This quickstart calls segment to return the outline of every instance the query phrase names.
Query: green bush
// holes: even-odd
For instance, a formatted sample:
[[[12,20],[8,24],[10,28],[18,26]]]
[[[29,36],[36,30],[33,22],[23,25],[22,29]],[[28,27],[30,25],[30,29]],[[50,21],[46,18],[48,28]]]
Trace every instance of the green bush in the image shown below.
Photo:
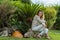
[[[34,14],[35,16],[39,9],[40,10],[44,10],[45,9],[43,5],[35,4],[30,4],[22,3],[18,1],[12,1],[14,2],[13,5],[17,7],[17,9],[15,13],[17,16],[16,17],[18,18],[14,18],[13,16],[14,21],[15,20],[17,21],[12,23],[15,25],[17,25],[18,29],[21,31],[22,31],[23,34],[28,31],[29,28],[31,28],[32,20],[34,16]]]
[[[27,3],[23,3],[19,1],[9,1],[9,2],[2,3],[0,7],[0,14],[1,14],[0,16],[0,26],[2,25],[3,27],[7,25],[7,26],[10,26],[10,25],[12,26],[15,25],[23,34],[28,31],[29,28],[31,28],[32,21],[33,17],[37,14],[38,10],[43,10],[45,12],[46,21],[47,21],[48,28],[51,28],[55,22],[56,19],[56,10],[54,8],[51,8],[51,7],[46,7],[46,9],[45,8],[44,5],[39,5],[39,4],[27,4]],[[4,15],[4,16],[1,16]],[[5,24],[7,24],[5,25]],[[3,10],[3,11],[2,11]],[[2,14],[1,13],[2,13]]]
[[[55,25],[54,23],[54,28],[58,30],[60,30],[60,6],[55,6],[57,10],[57,17]]]
[[[52,28],[56,20],[56,16],[57,12],[53,7],[46,7],[45,14],[45,18],[47,22],[47,26],[48,28]]]
[[[15,1],[13,4],[17,7],[17,11],[16,12],[18,18],[17,21],[19,22],[16,22],[18,29],[24,33],[27,31],[28,31],[29,28],[31,28],[32,18],[33,20],[34,14],[35,16],[38,11],[39,10],[43,10],[45,13],[45,20],[46,18],[48,28],[52,28],[56,20],[56,14],[57,10],[56,12],[55,8],[51,7],[46,7],[46,10],[44,6],[45,5],[33,4],[25,4],[18,1]],[[21,22],[21,23],[20,24],[20,22]]]
[[[10,27],[11,24],[9,23],[11,15],[13,15],[13,14],[15,11],[15,7],[8,1],[3,1],[0,5],[0,27]]]

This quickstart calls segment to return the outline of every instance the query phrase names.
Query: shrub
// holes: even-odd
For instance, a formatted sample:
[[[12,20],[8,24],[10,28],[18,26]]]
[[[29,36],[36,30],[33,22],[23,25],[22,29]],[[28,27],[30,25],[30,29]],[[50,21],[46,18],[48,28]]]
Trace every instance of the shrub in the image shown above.
[[[53,7],[46,7],[45,14],[46,20],[47,22],[47,26],[48,28],[52,28],[56,20],[56,16],[57,12]]]
[[[35,16],[38,10],[43,10],[45,13],[45,18],[46,16],[45,20],[46,18],[48,28],[52,28],[56,20],[56,10],[52,7],[46,7],[46,8],[45,10],[44,5],[34,4],[25,4],[18,1],[16,1],[13,3],[17,8],[17,12],[16,10],[17,17],[16,15],[17,19],[16,24],[19,30],[22,31],[23,34],[28,31],[29,28],[31,28],[31,23],[34,16],[34,14]]]
[[[8,1],[3,1],[0,5],[0,27],[8,27],[12,24],[9,23],[11,15],[13,15],[13,14],[15,11],[15,7]]]
[[[58,30],[60,30],[60,6],[55,6],[57,11],[57,17],[55,25],[54,23],[54,28]]]
[[[17,24],[12,23],[17,26],[20,31],[22,31],[23,34],[28,31],[29,28],[31,28],[32,18],[33,20],[34,15],[36,15],[37,11],[40,10],[44,10],[44,6],[43,5],[35,4],[25,4],[18,1],[14,1],[14,3],[13,3],[17,8],[16,12],[14,13],[18,15],[16,16],[17,18],[17,19],[16,23]],[[12,18],[16,20],[16,18],[15,18],[14,17]]]
[[[0,9],[0,15],[1,13],[0,18],[0,26],[4,26],[2,27],[6,26],[10,26],[11,24],[11,26],[15,25],[23,34],[28,31],[29,28],[31,28],[32,18],[33,20],[34,15],[37,15],[35,14],[39,11],[37,10],[44,10],[46,19],[47,21],[48,28],[51,28],[55,22],[56,18],[56,10],[55,9],[50,7],[46,7],[46,8],[45,10],[44,5],[35,4],[31,4],[23,3],[19,1],[8,1],[10,2],[5,2],[1,4]],[[3,15],[4,15],[4,16],[3,17]]]

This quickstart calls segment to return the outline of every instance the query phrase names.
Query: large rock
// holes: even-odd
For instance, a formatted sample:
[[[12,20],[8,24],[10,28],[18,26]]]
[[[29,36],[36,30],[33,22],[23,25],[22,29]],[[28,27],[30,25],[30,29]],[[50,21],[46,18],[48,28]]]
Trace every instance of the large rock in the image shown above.
[[[9,28],[5,27],[1,30],[4,30],[0,32],[0,35],[3,36],[8,36],[8,29]]]
[[[34,34],[32,30],[30,29],[29,28],[28,33],[27,31],[24,35],[24,37],[29,38],[27,37],[32,37]]]

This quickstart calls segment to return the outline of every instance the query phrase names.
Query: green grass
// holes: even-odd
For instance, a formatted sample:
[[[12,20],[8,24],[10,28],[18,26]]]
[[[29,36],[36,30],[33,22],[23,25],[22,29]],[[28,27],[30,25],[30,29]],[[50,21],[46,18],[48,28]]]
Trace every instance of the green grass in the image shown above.
[[[60,40],[60,30],[51,30],[49,31],[49,35],[51,39],[52,40]],[[33,38],[20,38],[8,37],[0,37],[0,40],[48,40],[44,38],[39,39]]]
[[[49,35],[51,38],[51,40],[60,40],[60,30],[51,30],[50,32],[49,30]]]

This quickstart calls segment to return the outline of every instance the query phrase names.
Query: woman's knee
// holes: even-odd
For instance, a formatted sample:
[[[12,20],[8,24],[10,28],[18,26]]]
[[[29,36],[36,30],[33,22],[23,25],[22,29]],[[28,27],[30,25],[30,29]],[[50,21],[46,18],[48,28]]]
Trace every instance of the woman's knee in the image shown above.
[[[48,33],[48,29],[46,27],[45,32],[46,33]]]
[[[47,27],[45,30],[48,31]]]

